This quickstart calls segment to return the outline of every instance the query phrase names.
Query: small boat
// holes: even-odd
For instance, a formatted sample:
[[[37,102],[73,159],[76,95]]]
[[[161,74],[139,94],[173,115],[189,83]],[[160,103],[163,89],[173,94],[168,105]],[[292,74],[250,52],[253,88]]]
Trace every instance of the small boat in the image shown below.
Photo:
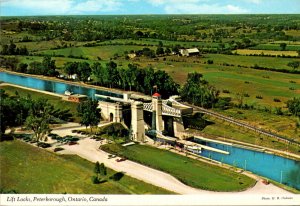
[[[69,96],[73,94],[74,93],[68,90],[67,90],[63,93],[68,96]]]

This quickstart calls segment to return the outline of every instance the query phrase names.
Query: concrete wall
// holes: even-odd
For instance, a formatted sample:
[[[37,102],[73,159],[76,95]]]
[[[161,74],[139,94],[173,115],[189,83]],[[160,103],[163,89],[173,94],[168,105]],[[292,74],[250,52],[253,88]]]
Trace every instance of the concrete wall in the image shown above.
[[[98,108],[101,108],[101,115],[104,120],[108,121],[117,122],[121,122],[123,120],[122,113],[122,105],[119,103],[113,103],[101,101],[99,101],[98,104]],[[111,118],[112,116],[112,120]]]
[[[131,122],[132,134],[132,140],[135,141],[144,142],[145,140],[144,118],[143,113],[143,103],[141,102],[133,102],[131,106],[132,124]]]

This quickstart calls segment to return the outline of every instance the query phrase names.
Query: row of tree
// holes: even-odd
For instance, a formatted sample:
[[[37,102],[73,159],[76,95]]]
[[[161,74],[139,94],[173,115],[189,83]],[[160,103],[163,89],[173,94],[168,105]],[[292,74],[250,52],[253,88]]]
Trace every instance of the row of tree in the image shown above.
[[[7,61],[11,58],[7,58],[1,62],[0,62],[2,66],[5,66],[6,68],[10,68],[13,71],[24,73],[40,75],[49,76],[56,76],[60,73],[56,70],[56,67],[55,60],[52,60],[51,57],[47,56],[44,56],[42,62],[36,61],[29,63],[29,65],[26,63],[21,63],[16,66],[15,64],[7,64],[11,62],[12,61]]]
[[[151,95],[154,91],[154,85],[158,90],[162,96],[167,97],[171,95],[178,94],[179,89],[179,85],[164,71],[159,70],[155,71],[152,67],[143,69],[134,64],[129,64],[127,69],[119,68],[115,62],[111,61],[103,65],[98,62],[96,62],[90,66],[87,62],[69,62],[64,65],[64,70],[69,76],[74,74],[78,75],[79,80],[83,81],[87,81],[89,76],[92,76],[94,84],[107,87],[114,88],[119,88],[125,90],[136,91]]]
[[[1,54],[4,55],[29,55],[29,52],[26,46],[20,47],[20,48],[16,46],[13,42],[12,40],[10,43],[11,44],[5,45],[7,44],[2,45],[2,49]]]

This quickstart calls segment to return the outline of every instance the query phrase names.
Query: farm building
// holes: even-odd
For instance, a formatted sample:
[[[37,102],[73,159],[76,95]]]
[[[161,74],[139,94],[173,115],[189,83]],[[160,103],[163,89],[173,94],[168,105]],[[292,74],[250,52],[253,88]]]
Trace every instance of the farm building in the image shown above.
[[[180,49],[180,51],[179,51],[182,56],[195,56],[200,54],[199,50],[196,48],[192,48],[190,49]]]

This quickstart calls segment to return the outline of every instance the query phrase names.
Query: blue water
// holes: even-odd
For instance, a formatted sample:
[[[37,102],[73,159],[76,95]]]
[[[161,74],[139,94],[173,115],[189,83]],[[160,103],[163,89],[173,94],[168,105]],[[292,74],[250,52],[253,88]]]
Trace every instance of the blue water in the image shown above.
[[[201,156],[207,157],[239,168],[245,169],[261,176],[263,176],[276,181],[297,189],[300,190],[300,161],[289,159],[275,155],[241,148],[220,144],[209,142],[205,143],[208,146],[226,151],[230,153],[229,155],[222,154],[206,150],[202,150]]]
[[[65,83],[44,80],[31,77],[24,76],[6,73],[4,72],[0,72],[0,81],[4,81],[5,82],[22,86],[39,90],[51,92],[58,94],[63,94],[67,90],[72,91],[73,93],[86,95],[91,98],[95,98],[95,94],[97,94],[109,96],[114,97],[123,98],[122,94],[115,93],[107,91],[99,90],[94,89]]]

